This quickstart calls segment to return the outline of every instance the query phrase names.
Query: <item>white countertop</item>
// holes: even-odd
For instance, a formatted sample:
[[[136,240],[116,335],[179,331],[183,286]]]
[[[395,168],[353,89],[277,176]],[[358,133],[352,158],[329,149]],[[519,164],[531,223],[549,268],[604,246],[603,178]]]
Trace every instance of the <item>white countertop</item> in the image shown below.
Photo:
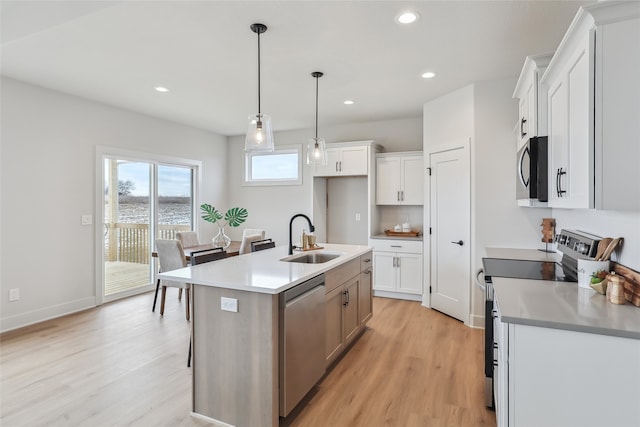
[[[280,261],[289,256],[286,245],[270,249],[232,257],[191,267],[189,267],[158,274],[159,279],[172,280],[200,285],[271,294],[277,294],[346,262],[356,258],[372,250],[369,246],[352,245],[326,244],[318,243],[325,249],[303,252],[307,254],[316,252],[333,253],[338,253],[342,255],[327,262],[319,264],[309,264]],[[293,257],[304,253],[295,251]]]
[[[590,289],[581,288],[574,283],[493,277],[492,281],[494,289],[494,298],[497,302],[502,320],[507,323],[520,324],[629,338],[640,339],[640,309],[630,304],[618,305],[608,302],[605,296],[601,295]]]

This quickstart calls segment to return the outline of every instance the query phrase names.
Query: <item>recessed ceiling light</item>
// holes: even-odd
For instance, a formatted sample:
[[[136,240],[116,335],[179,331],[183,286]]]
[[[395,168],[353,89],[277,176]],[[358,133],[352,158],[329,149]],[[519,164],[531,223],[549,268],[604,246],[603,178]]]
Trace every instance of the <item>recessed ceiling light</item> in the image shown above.
[[[346,105],[353,105],[354,103],[354,101],[352,100],[345,100],[344,103]]]
[[[406,11],[398,15],[396,19],[399,23],[404,24],[409,24],[415,22],[418,18],[419,15],[417,13],[410,11]]]
[[[427,79],[429,79],[435,77],[435,73],[431,72],[426,72],[422,74],[422,78]]]
[[[154,87],[154,89],[158,92],[164,93],[169,92],[169,91],[170,90],[165,87],[159,86]]]

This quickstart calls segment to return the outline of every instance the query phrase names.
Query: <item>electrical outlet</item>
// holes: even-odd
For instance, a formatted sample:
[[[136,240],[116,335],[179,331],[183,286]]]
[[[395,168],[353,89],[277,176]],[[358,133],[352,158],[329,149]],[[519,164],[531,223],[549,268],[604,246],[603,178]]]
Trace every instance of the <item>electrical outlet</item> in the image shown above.
[[[360,213],[356,213],[355,216],[355,220],[356,222],[361,221],[361,217]]]
[[[19,288],[9,289],[9,300],[10,302],[19,300]]]
[[[238,300],[234,298],[222,297],[221,298],[221,310],[226,311],[234,312],[238,312]]]
[[[81,218],[81,225],[91,225],[92,223],[92,215],[82,215]]]

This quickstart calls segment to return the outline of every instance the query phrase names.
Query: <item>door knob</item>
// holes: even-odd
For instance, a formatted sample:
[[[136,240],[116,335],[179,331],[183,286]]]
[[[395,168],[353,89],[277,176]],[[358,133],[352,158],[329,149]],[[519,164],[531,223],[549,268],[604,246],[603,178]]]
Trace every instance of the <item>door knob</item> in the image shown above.
[[[463,246],[464,242],[461,240],[460,240],[456,242],[452,242],[450,243],[456,244],[460,246]]]

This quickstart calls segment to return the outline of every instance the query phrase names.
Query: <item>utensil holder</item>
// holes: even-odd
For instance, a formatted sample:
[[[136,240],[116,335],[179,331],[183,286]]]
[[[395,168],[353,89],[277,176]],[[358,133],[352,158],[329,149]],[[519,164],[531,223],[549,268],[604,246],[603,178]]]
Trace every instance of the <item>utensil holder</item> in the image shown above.
[[[610,261],[596,261],[584,259],[578,259],[577,269],[578,271],[578,287],[584,288],[591,289],[591,278],[594,273],[598,271],[603,270],[609,272],[610,265]]]

